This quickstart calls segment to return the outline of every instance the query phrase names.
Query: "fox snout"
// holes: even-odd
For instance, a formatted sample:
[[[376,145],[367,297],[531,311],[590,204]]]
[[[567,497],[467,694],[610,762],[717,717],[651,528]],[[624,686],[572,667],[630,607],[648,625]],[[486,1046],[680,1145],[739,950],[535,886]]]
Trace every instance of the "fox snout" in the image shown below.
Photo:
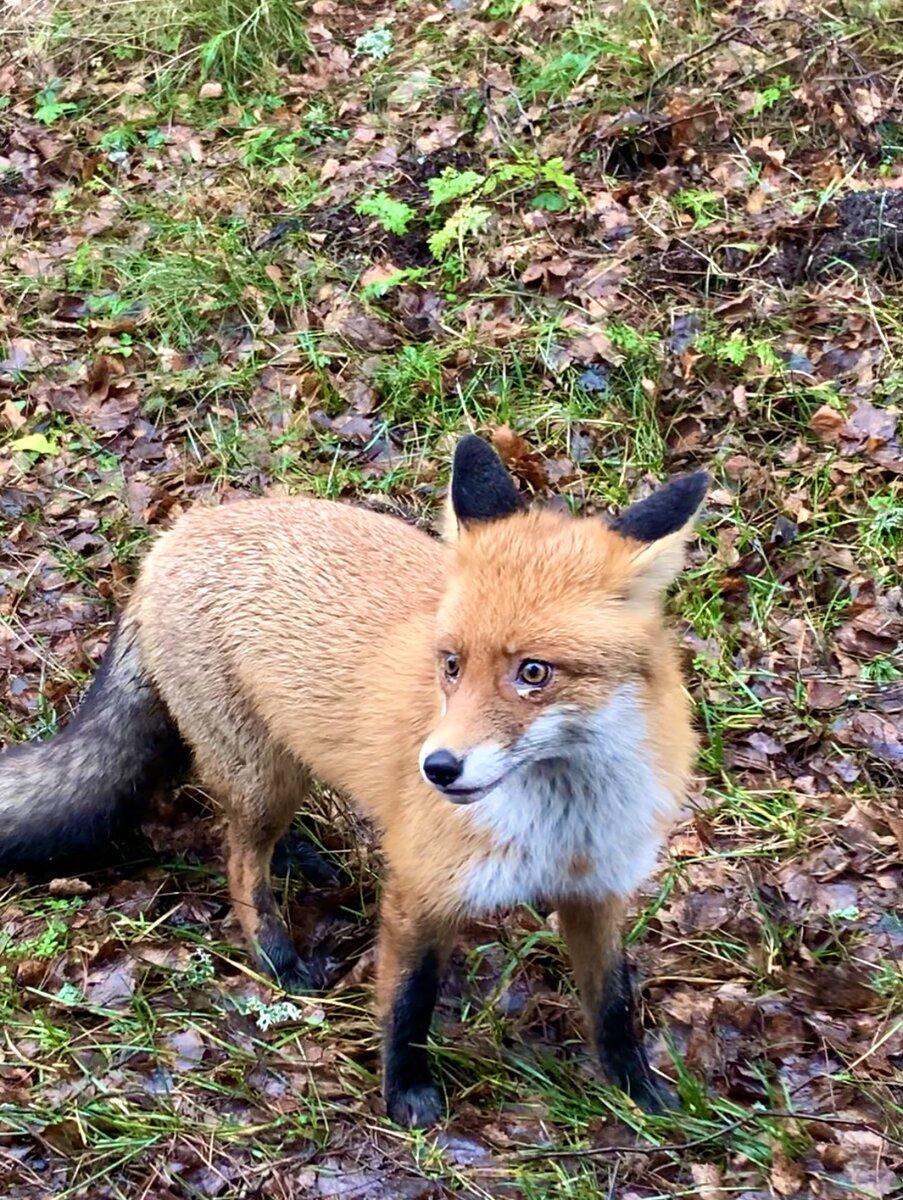
[[[480,745],[465,751],[454,750],[427,742],[422,749],[420,757],[420,768],[423,778],[446,797],[457,803],[471,803],[480,799],[501,782],[511,770],[510,755],[499,745]]]
[[[444,749],[439,749],[428,754],[423,760],[421,767],[422,772],[427,781],[442,790],[452,786],[464,771],[464,761],[452,752]]]

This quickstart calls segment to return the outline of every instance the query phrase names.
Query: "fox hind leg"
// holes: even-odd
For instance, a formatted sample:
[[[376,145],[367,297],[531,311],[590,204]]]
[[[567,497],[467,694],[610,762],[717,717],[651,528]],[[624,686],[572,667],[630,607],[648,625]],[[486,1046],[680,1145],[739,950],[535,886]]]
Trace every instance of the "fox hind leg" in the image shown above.
[[[284,827],[277,830],[250,826],[244,819],[233,816],[229,819],[227,832],[228,858],[227,874],[231,901],[249,946],[263,971],[284,989],[291,992],[305,992],[313,989],[313,978],[297,951],[284,920],[279,913],[270,878],[270,867],[275,843],[285,832]]]
[[[308,837],[293,827],[276,842],[272,862],[272,871],[278,875],[298,874],[312,887],[331,889],[341,887],[350,881],[343,871]]]
[[[161,632],[150,648],[163,701],[194,756],[197,778],[221,807],[225,818],[230,896],[245,935],[263,970],[287,989],[305,990],[310,980],[279,913],[269,877],[275,844],[285,835],[309,788],[309,776],[304,766],[271,740],[268,728],[226,668],[218,638],[205,623],[176,621],[173,611],[157,610],[154,620]]]
[[[222,805],[226,823],[227,873],[230,897],[248,945],[263,972],[288,991],[303,992],[314,988],[311,973],[298,953],[276,903],[271,881],[271,867],[275,846],[286,834],[307,790],[308,775],[302,766],[261,738],[244,747],[243,758],[224,763],[222,742],[216,758],[197,755],[199,775]]]

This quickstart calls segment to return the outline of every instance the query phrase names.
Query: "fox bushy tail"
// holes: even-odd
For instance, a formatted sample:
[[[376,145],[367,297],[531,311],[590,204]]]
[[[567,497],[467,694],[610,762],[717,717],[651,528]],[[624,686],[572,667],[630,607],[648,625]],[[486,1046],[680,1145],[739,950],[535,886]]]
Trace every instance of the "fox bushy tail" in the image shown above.
[[[74,866],[112,853],[112,838],[140,822],[144,805],[156,788],[179,773],[184,761],[184,749],[174,725],[142,661],[138,638],[139,617],[127,611],[115,632],[99,670],[77,712],[61,732],[45,741],[13,747],[0,755],[0,872],[23,869],[42,872],[61,861]]]

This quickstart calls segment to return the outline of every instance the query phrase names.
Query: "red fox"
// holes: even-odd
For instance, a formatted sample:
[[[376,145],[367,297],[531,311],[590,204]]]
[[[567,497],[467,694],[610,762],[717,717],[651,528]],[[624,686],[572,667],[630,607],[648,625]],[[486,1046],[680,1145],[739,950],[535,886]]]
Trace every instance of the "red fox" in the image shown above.
[[[455,448],[446,534],[442,542],[392,517],[334,502],[301,498],[261,498],[188,513],[153,546],[87,698],[64,730],[45,743],[13,748],[0,757],[0,870],[24,869],[104,844],[117,817],[139,814],[142,799],[177,770],[187,746],[200,780],[222,806],[227,833],[229,895],[261,967],[285,989],[304,991],[312,981],[276,908],[270,881],[271,853],[304,799],[311,775],[352,797],[381,833],[387,875],[381,900],[377,997],[382,1022],[384,1095],[390,1118],[408,1127],[432,1124],[443,1110],[425,1048],[445,957],[461,919],[523,902],[548,902],[559,914],[593,1041],[608,1077],[648,1111],[663,1103],[639,1033],[619,928],[628,898],[649,870],[688,785],[696,744],[676,650],[663,623],[661,595],[683,565],[684,547],[709,484],[704,472],[677,477],[611,522],[528,506],[489,444],[469,434]]]

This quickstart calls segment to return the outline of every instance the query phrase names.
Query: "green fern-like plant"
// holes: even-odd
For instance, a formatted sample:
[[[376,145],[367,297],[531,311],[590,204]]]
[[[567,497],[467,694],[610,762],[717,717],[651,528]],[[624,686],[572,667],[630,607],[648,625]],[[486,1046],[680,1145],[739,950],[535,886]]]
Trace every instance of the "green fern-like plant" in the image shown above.
[[[440,175],[427,181],[426,186],[430,194],[431,206],[435,208],[473,193],[478,189],[482,189],[487,181],[485,176],[473,170],[459,171],[452,167],[447,167]]]
[[[376,218],[386,231],[398,235],[404,235],[417,215],[416,211],[409,205],[391,197],[384,190],[361,200],[356,207],[356,212]]]
[[[441,259],[454,244],[462,251],[465,238],[483,230],[491,217],[491,210],[485,205],[467,203],[457,208],[438,230],[429,237],[428,242],[429,249],[435,258]]]

